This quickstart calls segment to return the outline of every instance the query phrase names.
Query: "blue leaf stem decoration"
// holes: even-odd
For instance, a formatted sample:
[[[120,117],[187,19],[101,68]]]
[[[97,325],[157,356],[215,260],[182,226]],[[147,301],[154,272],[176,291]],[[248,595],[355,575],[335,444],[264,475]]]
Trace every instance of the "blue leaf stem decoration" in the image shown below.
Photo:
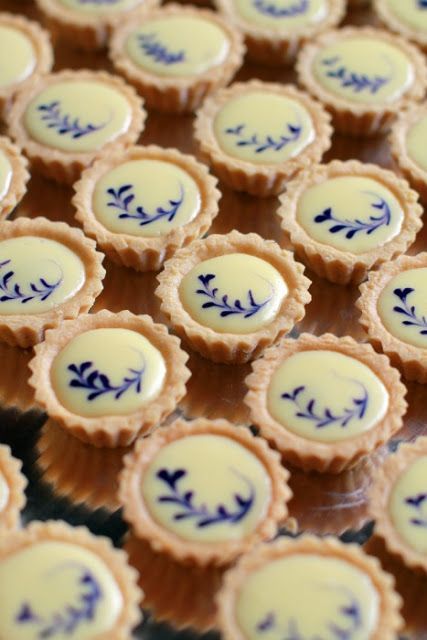
[[[405,318],[402,322],[403,326],[412,326],[419,329],[421,335],[427,335],[427,318],[423,316],[418,317],[415,305],[410,305],[407,299],[409,295],[416,290],[410,287],[404,288],[396,288],[393,292],[396,297],[400,300],[402,304],[393,307],[393,311],[400,314]]]
[[[415,509],[417,513],[417,517],[413,517],[410,521],[413,525],[427,528],[427,493],[422,493],[409,497],[405,499],[405,503]]]
[[[63,281],[63,276],[62,271],[57,281],[50,283],[43,277],[39,278],[38,282],[29,282],[29,290],[23,290],[23,286],[18,283],[12,284],[12,280],[16,272],[7,265],[11,265],[11,259],[0,262],[0,271],[7,267],[6,273],[0,276],[0,302],[5,302],[15,300],[20,301],[23,305],[34,300],[38,300],[42,302],[48,299]]]
[[[225,129],[225,133],[236,137],[236,145],[240,147],[255,147],[255,153],[262,153],[268,150],[275,151],[280,151],[289,144],[299,139],[302,131],[302,127],[298,125],[288,124],[286,125],[287,133],[276,139],[272,136],[268,135],[261,139],[256,133],[252,135],[246,134],[245,131],[246,125],[240,124],[234,127],[229,127]]]
[[[197,289],[195,293],[210,299],[202,304],[202,309],[216,308],[220,310],[220,317],[224,318],[233,315],[241,315],[246,319],[251,317],[260,311],[271,299],[271,296],[259,304],[255,299],[252,290],[249,289],[247,295],[247,304],[245,307],[240,299],[236,299],[231,304],[227,294],[218,297],[218,288],[212,288],[211,283],[216,277],[215,274],[202,274],[197,277],[203,287],[202,289]]]
[[[363,385],[359,385],[363,388],[363,395],[352,399],[352,406],[344,409],[339,413],[333,413],[331,409],[327,408],[320,410],[316,408],[316,399],[311,399],[306,402],[301,400],[301,394],[306,390],[305,386],[296,387],[291,393],[283,393],[280,397],[284,400],[292,402],[296,407],[297,411],[296,416],[297,417],[309,420],[313,422],[315,427],[319,429],[327,427],[336,424],[343,428],[347,427],[350,422],[354,419],[361,420],[365,415],[368,404],[369,397],[366,389]]]
[[[286,7],[279,7],[275,4],[266,0],[254,0],[253,5],[260,13],[275,18],[288,18],[295,17],[299,15],[302,15],[308,11],[309,7],[309,0],[299,0],[290,4]]]
[[[103,395],[112,394],[117,401],[127,392],[133,388],[137,394],[141,392],[143,378],[145,371],[145,362],[142,357],[143,363],[140,369],[128,368],[129,375],[125,376],[120,384],[116,385],[111,384],[109,377],[95,368],[94,364],[90,361],[86,361],[79,364],[71,364],[67,367],[73,376],[69,383],[69,387],[83,389],[87,391],[87,400],[92,401]]]
[[[195,492],[191,490],[185,491],[179,488],[179,484],[182,479],[187,476],[187,471],[183,469],[178,469],[174,471],[170,471],[166,469],[162,469],[157,472],[157,476],[160,481],[165,484],[169,492],[158,497],[158,502],[162,503],[176,505],[177,510],[173,516],[173,520],[178,521],[193,519],[197,528],[203,528],[214,525],[227,522],[233,524],[242,520],[250,510],[255,500],[255,491],[251,482],[243,475],[235,471],[233,472],[240,477],[247,486],[249,490],[249,495],[244,497],[238,493],[234,493],[235,510],[229,510],[225,505],[221,504],[210,510],[206,504],[195,505]]]
[[[371,203],[371,207],[381,212],[379,216],[371,215],[367,221],[357,219],[353,220],[345,219],[343,220],[336,217],[333,213],[333,209],[329,207],[324,210],[314,218],[314,222],[318,224],[327,223],[332,223],[329,232],[333,234],[344,232],[346,238],[350,240],[359,233],[365,233],[369,235],[373,233],[378,229],[384,226],[389,226],[391,219],[391,211],[389,206],[384,199],[380,198],[377,202]]]
[[[418,6],[421,10],[426,9],[427,9],[427,0],[418,0]]]
[[[155,222],[161,219],[166,218],[168,222],[172,222],[179,210],[184,200],[184,187],[180,184],[180,193],[178,198],[168,200],[166,207],[158,206],[154,213],[148,213],[142,205],[131,208],[136,196],[132,193],[133,185],[129,184],[125,184],[116,189],[112,188],[107,189],[107,193],[113,198],[106,205],[118,210],[118,217],[121,219],[131,219],[139,221],[139,226],[144,226]]]
[[[47,104],[38,105],[37,109],[41,112],[41,119],[49,129],[55,129],[59,135],[69,135],[73,139],[78,139],[103,129],[107,123],[105,122],[101,124],[97,125],[90,123],[82,125],[79,118],[74,118],[69,114],[63,114],[61,110],[61,102],[57,100]]]
[[[351,89],[356,93],[360,93],[364,91],[368,92],[374,95],[386,84],[390,81],[390,77],[377,75],[371,77],[366,74],[353,72],[348,69],[341,61],[340,55],[324,59],[323,58],[322,63],[327,69],[326,76],[338,80],[341,87]]]
[[[138,44],[147,56],[152,58],[155,62],[167,65],[174,65],[185,61],[186,57],[185,50],[182,50],[174,52],[168,50],[167,46],[158,41],[156,34],[153,33],[147,34],[142,33],[137,35]]]

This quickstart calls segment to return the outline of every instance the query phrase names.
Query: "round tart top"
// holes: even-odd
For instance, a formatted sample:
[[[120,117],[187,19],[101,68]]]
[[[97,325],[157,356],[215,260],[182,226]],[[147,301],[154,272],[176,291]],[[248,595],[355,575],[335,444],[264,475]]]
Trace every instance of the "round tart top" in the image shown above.
[[[17,147],[6,137],[0,137],[0,218],[6,217],[10,213],[25,194],[27,181],[29,180],[29,174],[27,170],[28,162]]]
[[[105,1],[93,0],[54,0],[58,6],[62,6],[74,12],[85,14],[89,17],[94,17],[107,15],[113,13],[124,12],[137,6],[143,3],[144,0],[109,0]]]
[[[0,445],[0,530],[3,534],[5,530],[14,528],[18,525],[20,513],[25,504],[25,497],[24,492],[27,482],[21,471],[22,464],[20,460],[12,457],[10,448],[5,445]]]
[[[244,21],[269,28],[275,30],[293,33],[299,31],[323,21],[328,13],[328,0],[299,0],[290,2],[286,0],[279,2],[267,0],[254,0],[250,2],[247,0],[233,0],[234,7],[236,12]]]
[[[418,114],[420,116],[413,121],[409,123],[406,133],[406,149],[408,157],[423,171],[427,172],[427,151],[425,142],[427,139],[427,112],[423,111]]]
[[[412,2],[399,2],[399,0],[375,0],[374,7],[380,18],[388,28],[401,34],[425,48],[427,45],[427,16],[426,5],[423,0],[415,0]]]

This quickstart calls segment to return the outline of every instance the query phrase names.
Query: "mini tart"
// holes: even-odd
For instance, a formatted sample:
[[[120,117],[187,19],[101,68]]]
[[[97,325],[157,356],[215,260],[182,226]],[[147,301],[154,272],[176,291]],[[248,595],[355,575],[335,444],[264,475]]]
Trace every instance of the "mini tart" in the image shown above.
[[[0,445],[0,531],[3,536],[7,529],[14,529],[19,525],[20,517],[20,513],[25,505],[26,500],[24,492],[28,482],[21,472],[22,464],[20,460],[12,457],[10,448],[5,445]]]
[[[389,141],[393,158],[399,170],[410,183],[418,192],[423,202],[427,202],[427,155],[426,151],[427,137],[427,109],[425,105],[420,106],[413,105],[401,113],[391,130]]]
[[[113,262],[142,271],[159,270],[165,260],[169,259],[179,247],[186,246],[195,239],[205,234],[218,212],[220,193],[216,188],[217,180],[209,174],[207,168],[192,157],[173,149],[165,149],[155,146],[143,147],[132,147],[125,152],[101,159],[83,173],[81,180],[75,186],[74,205],[76,209],[76,218],[82,225],[86,234],[92,237]]]
[[[185,386],[190,374],[185,364],[189,356],[180,349],[180,342],[176,337],[168,335],[165,325],[155,324],[149,316],[132,314],[126,311],[115,314],[105,310],[97,313],[83,316],[74,321],[64,322],[61,327],[47,333],[45,341],[35,349],[35,358],[28,364],[32,373],[30,384],[35,390],[35,399],[59,425],[84,442],[103,447],[127,446],[139,435],[148,433],[174,411],[179,401],[185,394]]]
[[[237,83],[226,89],[222,89],[212,97],[208,98],[198,112],[195,123],[195,136],[202,154],[219,178],[234,189],[260,196],[276,195],[284,189],[286,182],[302,169],[314,162],[319,162],[324,152],[330,147],[332,130],[329,116],[320,105],[303,92],[290,85],[283,85],[252,80],[246,83]],[[263,117],[268,112],[268,119]]]
[[[427,384],[427,310],[426,301],[427,253],[421,253],[416,256],[401,256],[395,260],[382,265],[378,271],[370,273],[367,282],[360,286],[361,295],[356,304],[361,313],[360,322],[367,332],[369,340],[377,351],[383,351],[390,359],[392,364],[400,369],[407,380],[413,380]]]
[[[199,107],[207,95],[228,84],[242,63],[245,50],[242,37],[237,29],[213,11],[169,3],[166,7],[149,10],[139,21],[128,21],[116,30],[111,41],[110,56],[115,67],[132,84],[144,98],[149,107],[163,111],[175,113],[191,112]]]
[[[426,9],[421,0],[411,2],[402,2],[398,0],[374,0],[373,7],[378,17],[385,26],[392,31],[412,41],[419,46],[425,51],[427,50],[427,20]]]
[[[249,390],[244,401],[249,406],[253,423],[260,429],[260,433],[279,450],[285,460],[307,471],[314,470],[321,472],[338,473],[351,466],[389,440],[402,426],[402,419],[407,407],[405,400],[406,389],[401,382],[399,372],[391,367],[387,358],[374,352],[370,345],[358,343],[349,337],[339,338],[329,334],[318,337],[305,333],[297,339],[287,339],[266,350],[261,358],[252,364],[252,372],[245,380]]]
[[[256,234],[244,234],[234,231],[226,235],[212,235],[205,239],[194,242],[190,247],[178,250],[158,277],[159,283],[156,294],[161,300],[161,309],[166,315],[177,334],[186,339],[193,349],[214,362],[235,363],[243,364],[256,357],[263,349],[292,328],[305,315],[304,307],[311,299],[308,289],[311,282],[303,275],[304,267],[295,261],[291,253],[280,248],[275,242],[265,240]]]
[[[26,89],[19,93],[8,115],[9,132],[30,160],[33,168],[46,176],[59,182],[72,183],[76,181],[82,170],[91,164],[100,153],[108,155],[114,148],[115,152],[136,142],[143,128],[146,114],[135,91],[120,78],[104,72],[78,70],[55,73],[36,79]]]
[[[26,192],[26,186],[30,176],[27,169],[28,165],[28,161],[21,153],[17,146],[12,143],[7,137],[0,136],[0,220],[5,219],[22,199]]]
[[[146,10],[159,4],[159,0],[111,0],[107,2],[86,1],[84,8],[79,0],[36,0],[36,4],[45,17],[51,31],[74,47],[89,50],[93,50],[105,48],[114,28],[125,19],[137,20]]]
[[[345,16],[345,2],[341,0],[315,0],[309,3],[304,0],[291,1],[267,0],[257,0],[251,3],[240,0],[216,0],[215,4],[224,17],[238,28],[244,35],[249,57],[253,61],[271,65],[293,64],[297,54],[302,45],[319,33],[337,26]]]
[[[192,422],[178,420],[165,429],[157,430],[150,438],[138,440],[133,453],[125,457],[119,492],[125,520],[131,525],[136,536],[147,541],[156,552],[165,553],[177,561],[200,566],[229,564],[259,541],[274,538],[279,525],[287,515],[286,503],[292,494],[287,485],[288,473],[280,464],[278,457],[261,438],[255,438],[246,427],[237,427],[224,420],[212,421],[202,418]]]
[[[359,283],[365,279],[368,271],[406,251],[413,242],[422,225],[421,217],[424,209],[418,204],[418,194],[410,189],[406,182],[398,179],[394,173],[370,164],[364,164],[353,160],[345,162],[334,161],[326,165],[316,165],[302,173],[290,184],[281,198],[281,205],[278,211],[283,229],[299,257],[317,274],[339,284]]]
[[[402,38],[379,29],[348,27],[340,30],[331,31],[321,35],[302,50],[297,62],[297,70],[300,83],[332,113],[335,130],[342,134],[365,137],[379,134],[388,130],[400,111],[412,101],[420,101],[424,96],[427,83],[427,69],[423,56],[415,47]]]
[[[102,266],[103,255],[96,251],[95,243],[79,230],[61,222],[54,222],[41,218],[19,218],[13,221],[0,222],[0,341],[16,346],[26,348],[42,341],[46,330],[55,327],[67,318],[73,318],[88,311],[102,290],[102,280],[106,272]]]
[[[370,515],[375,521],[375,534],[383,540],[388,551],[394,555],[399,557],[407,567],[427,574],[427,493],[426,489],[427,469],[427,437],[417,439],[416,443],[400,445],[397,453],[389,457],[378,471],[370,493]]]
[[[320,539],[306,535],[296,540],[279,540],[269,545],[260,546],[240,560],[225,576],[222,588],[217,597],[218,613],[218,625],[224,640],[256,640],[267,635],[274,640],[286,637],[318,637],[332,638],[331,629],[341,632],[341,637],[356,637],[368,640],[395,640],[404,622],[400,616],[401,598],[395,591],[393,577],[383,571],[378,560],[365,554],[357,545],[344,544],[332,538]]]
[[[0,73],[0,115],[6,117],[16,93],[27,86],[36,77],[49,72],[53,64],[53,53],[48,33],[36,22],[29,20],[21,16],[0,12],[0,59],[7,60],[7,64],[3,64]]]
[[[97,640],[127,640],[133,628],[142,619],[138,604],[143,595],[137,584],[137,572],[127,564],[127,556],[124,551],[115,549],[107,538],[92,535],[86,527],[72,527],[63,522],[48,521],[44,523],[33,522],[26,529],[0,536],[0,589],[2,605],[2,614],[0,622],[0,635],[5,638],[23,637],[24,630],[33,637],[48,637],[48,633],[67,634],[72,627],[75,637]],[[22,574],[27,578],[22,581]]]

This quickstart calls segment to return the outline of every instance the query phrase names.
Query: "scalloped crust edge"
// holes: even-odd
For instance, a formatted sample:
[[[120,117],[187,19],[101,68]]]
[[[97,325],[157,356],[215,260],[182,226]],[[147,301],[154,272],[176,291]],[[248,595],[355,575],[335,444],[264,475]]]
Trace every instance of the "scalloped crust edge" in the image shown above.
[[[22,473],[22,461],[12,456],[10,447],[6,445],[0,444],[0,475],[4,477],[9,490],[9,496],[5,507],[0,512],[0,530],[3,535],[6,530],[16,529],[20,521],[20,514],[26,503],[25,491],[28,481]]]
[[[0,201],[0,221],[6,218],[14,209],[24,196],[27,190],[27,184],[30,178],[28,170],[28,160],[21,153],[19,148],[8,138],[4,136],[0,136],[0,152],[4,153],[11,165],[12,171],[12,176],[10,184],[6,194]]]

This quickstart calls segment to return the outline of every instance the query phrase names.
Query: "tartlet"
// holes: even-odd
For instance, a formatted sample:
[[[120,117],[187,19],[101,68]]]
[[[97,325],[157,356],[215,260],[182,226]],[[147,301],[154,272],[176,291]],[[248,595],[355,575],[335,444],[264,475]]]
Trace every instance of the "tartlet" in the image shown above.
[[[252,373],[245,379],[248,390],[245,400],[250,409],[252,422],[259,428],[261,435],[274,445],[285,460],[307,471],[338,473],[354,465],[363,457],[373,452],[391,438],[403,425],[402,419],[407,407],[405,400],[406,389],[401,382],[399,372],[391,367],[387,358],[375,352],[370,345],[358,343],[350,337],[338,338],[329,333],[319,337],[301,333],[297,340],[287,339],[266,350],[261,358],[252,364]]]
[[[398,179],[394,173],[370,164],[364,164],[354,160],[342,162],[336,160],[326,165],[313,165],[289,184],[287,190],[281,197],[281,205],[278,212],[284,230],[298,256],[317,274],[339,284],[359,283],[365,279],[368,271],[406,251],[422,226],[421,217],[424,209],[418,204],[418,195],[405,181]]]
[[[277,454],[271,450],[262,439],[254,437],[247,428],[236,426],[224,420],[212,421],[202,418],[191,422],[178,420],[165,429],[157,430],[150,438],[138,440],[133,453],[125,457],[119,492],[124,518],[131,525],[135,536],[147,541],[154,550],[168,555],[178,562],[201,566],[229,564],[259,541],[274,538],[279,525],[287,515],[286,503],[292,494],[287,485],[288,473],[281,465]]]
[[[18,147],[11,142],[7,137],[0,136],[0,220],[4,219],[10,214],[26,193],[26,186],[30,176],[27,169],[28,165],[28,161],[21,153]]]
[[[154,323],[150,317],[145,315],[134,315],[126,311],[115,314],[105,310],[94,314],[81,316],[74,321],[65,322],[58,329],[47,332],[44,342],[35,348],[35,355],[29,366],[32,373],[30,384],[35,390],[35,399],[57,423],[82,441],[98,446],[113,447],[129,445],[138,435],[148,433],[174,411],[179,401],[186,393],[185,385],[191,374],[185,365],[188,355],[181,350],[178,338],[169,335],[164,325]]]
[[[18,528],[20,518],[20,514],[24,506],[26,501],[24,492],[27,485],[27,480],[21,472],[22,465],[21,461],[12,456],[10,448],[5,445],[0,445],[0,531],[3,536],[6,530]]]
[[[237,566],[228,571],[217,599],[218,609],[218,625],[224,640],[252,640],[265,636],[281,638],[288,637],[362,638],[366,640],[394,640],[404,624],[400,614],[401,599],[394,589],[394,578],[382,570],[379,561],[367,555],[356,545],[344,544],[332,538],[321,539],[309,536],[304,536],[296,540],[281,540],[258,548],[240,560]]]
[[[427,155],[426,151],[427,137],[427,107],[424,105],[412,105],[401,113],[391,130],[389,139],[393,158],[398,169],[410,183],[418,192],[423,202],[427,202]]]
[[[382,30],[369,27],[347,27],[340,30],[331,31],[321,35],[302,50],[297,62],[298,81],[332,113],[335,130],[348,135],[365,137],[380,134],[388,130],[399,112],[412,101],[420,101],[424,96],[427,84],[427,68],[424,58],[417,48],[402,38]]]
[[[244,234],[234,231],[226,235],[212,235],[205,239],[194,242],[190,247],[178,250],[158,277],[159,285],[155,293],[161,300],[161,309],[166,315],[175,332],[186,340],[193,349],[214,362],[235,363],[244,363],[256,357],[263,349],[292,328],[304,315],[304,307],[311,299],[308,289],[311,282],[303,275],[304,267],[295,261],[291,253],[280,248],[275,242],[265,240],[256,234]]]
[[[8,115],[9,132],[31,161],[32,168],[59,182],[74,183],[83,169],[91,164],[99,154],[108,154],[134,144],[142,130],[146,116],[141,100],[133,89],[118,77],[104,72],[79,70],[74,72],[66,70],[36,79],[25,89],[19,93]]]
[[[303,44],[319,33],[337,26],[345,15],[345,2],[341,0],[316,0],[310,3],[305,0],[298,0],[285,5],[271,0],[256,0],[251,3],[240,0],[215,0],[215,4],[224,18],[236,26],[244,35],[248,56],[253,61],[271,65],[289,65],[294,62],[297,54]]]
[[[410,569],[416,570],[427,574],[427,494],[426,489],[427,467],[427,438],[423,437],[411,444],[404,444],[400,446],[397,453],[389,457],[378,471],[370,492],[370,515],[375,521],[375,535],[382,539],[387,549],[392,555],[397,556]]]
[[[217,180],[208,173],[208,169],[191,156],[185,155],[174,149],[164,149],[153,145],[146,147],[132,147],[124,152],[100,159],[83,173],[81,180],[74,186],[75,192],[73,203],[76,209],[76,218],[81,223],[86,234],[95,239],[99,247],[115,262],[142,271],[159,270],[165,260],[169,259],[178,248],[186,245],[206,233],[218,211],[219,192],[216,187]]]
[[[144,14],[138,22],[132,20],[125,23],[116,30],[111,40],[110,55],[114,66],[138,91],[150,108],[173,113],[191,112],[198,108],[207,95],[228,84],[242,63],[245,50],[242,37],[237,29],[213,11],[169,3],[166,7],[155,8]]]
[[[370,273],[367,282],[361,285],[360,290],[361,294],[356,304],[361,313],[360,322],[367,332],[368,338],[376,350],[384,352],[390,359],[392,364],[400,369],[406,379],[427,383],[427,297],[426,293],[427,253],[421,253],[416,256],[401,256],[395,260],[382,265],[378,271]]]
[[[329,116],[320,105],[306,94],[292,86],[251,80],[245,83],[237,83],[228,88],[222,89],[206,100],[197,114],[195,125],[195,137],[201,153],[221,180],[236,190],[250,193],[257,196],[275,195],[283,191],[287,181],[299,171],[314,162],[319,162],[324,152],[330,147],[332,131]],[[263,113],[268,113],[268,118],[263,118]]]
[[[81,0],[36,0],[37,7],[44,15],[50,29],[56,36],[64,40],[72,46],[87,50],[93,50],[105,48],[114,28],[125,19],[138,19],[148,9],[159,4],[159,0],[109,0],[105,1],[93,0],[88,0],[81,2]]]
[[[412,41],[425,51],[427,48],[427,21],[426,6],[423,0],[419,0],[414,2],[404,2],[397,0],[374,0],[373,5],[374,10],[385,27]]]
[[[0,116],[5,118],[18,91],[26,87],[33,79],[50,71],[53,64],[53,53],[48,33],[37,23],[21,16],[0,12],[0,59],[7,60],[7,64],[3,64],[0,73]]]
[[[5,638],[30,637],[42,638],[75,636],[80,638],[110,640],[128,640],[133,628],[141,619],[139,604],[143,594],[137,585],[137,572],[127,564],[127,556],[123,551],[113,548],[112,543],[106,538],[94,536],[84,527],[74,528],[62,522],[49,521],[44,523],[34,522],[21,531],[9,533],[0,537],[0,589],[2,605],[2,615],[0,621],[0,635]]]
[[[66,318],[73,318],[88,311],[102,290],[102,281],[106,271],[102,266],[103,254],[97,252],[94,241],[85,237],[81,231],[61,222],[52,222],[44,218],[19,218],[13,221],[0,221],[0,340],[14,346],[26,348],[42,341],[46,330],[58,325]]]

